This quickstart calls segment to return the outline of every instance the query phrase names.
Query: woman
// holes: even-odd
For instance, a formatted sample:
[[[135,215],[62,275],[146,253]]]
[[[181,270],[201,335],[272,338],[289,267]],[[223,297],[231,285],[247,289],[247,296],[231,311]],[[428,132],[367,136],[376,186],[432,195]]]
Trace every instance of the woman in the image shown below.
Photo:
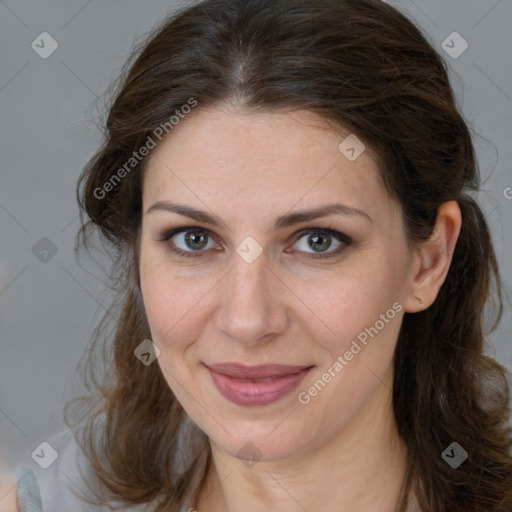
[[[108,116],[105,143],[83,171],[77,192],[82,211],[90,217],[80,232],[82,243],[97,229],[115,252],[114,284],[119,296],[108,315],[121,311],[113,333],[104,337],[111,345],[103,380],[92,378],[90,396],[73,402],[67,417],[91,474],[84,479],[99,503],[120,503],[123,510],[226,512],[274,510],[278,511],[512,511],[512,466],[507,383],[504,368],[484,355],[483,305],[496,296],[501,314],[499,273],[485,218],[470,193],[478,190],[478,174],[470,133],[454,102],[444,62],[417,28],[394,8],[377,0],[219,0],[202,2],[166,20],[127,65]],[[36,480],[50,480],[47,472]]]

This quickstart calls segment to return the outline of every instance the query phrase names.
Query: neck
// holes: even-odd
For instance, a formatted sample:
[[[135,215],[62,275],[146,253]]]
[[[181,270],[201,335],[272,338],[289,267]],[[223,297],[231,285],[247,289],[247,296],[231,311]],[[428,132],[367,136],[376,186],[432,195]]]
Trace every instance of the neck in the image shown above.
[[[392,409],[391,378],[387,376],[370,401],[351,424],[323,445],[284,460],[260,461],[250,466],[233,456],[211,441],[212,463],[195,507],[198,512],[260,512],[264,510],[278,510],[284,512],[301,512],[305,510],[351,512],[395,512],[400,497],[407,466],[407,451],[403,440],[399,437]]]

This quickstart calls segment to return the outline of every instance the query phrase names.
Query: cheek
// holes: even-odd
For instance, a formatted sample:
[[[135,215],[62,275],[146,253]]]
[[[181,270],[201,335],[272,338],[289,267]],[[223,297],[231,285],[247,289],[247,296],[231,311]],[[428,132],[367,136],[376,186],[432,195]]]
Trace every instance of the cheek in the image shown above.
[[[374,325],[376,321],[400,299],[400,289],[392,271],[382,269],[381,271],[369,270],[357,273],[353,272],[331,278],[323,282],[317,279],[314,286],[308,285],[304,300],[316,316],[316,322],[323,325],[328,334],[324,339],[332,341],[332,348],[338,350],[342,348],[366,328]],[[389,316],[395,316],[393,309]]]
[[[153,262],[149,263],[149,257],[144,258],[142,252],[140,271],[141,292],[153,340],[161,349],[165,351],[182,349],[201,329],[202,308],[204,304],[204,299],[212,285],[211,280],[183,278],[172,271],[167,263]]]
[[[346,425],[371,398],[379,387],[393,385],[386,381],[385,375],[391,365],[401,322],[403,307],[399,301],[399,291],[392,281],[393,273],[373,272],[369,275],[357,275],[331,282],[328,294],[314,294],[315,310],[321,320],[317,320],[320,331],[312,334],[320,363],[314,374],[298,390],[298,402],[305,407],[305,411],[315,409],[317,420],[312,419],[311,428],[321,429],[328,416],[333,431]]]
[[[317,348],[321,348],[321,362],[314,376],[300,388],[302,404],[311,401],[318,410],[325,409],[323,414],[336,416],[335,424],[344,423],[364,405],[381,385],[392,361],[403,313],[400,294],[401,286],[399,266],[383,264],[366,265],[366,269],[345,274],[327,283],[320,283],[319,288],[309,287],[314,310],[320,320],[315,320],[320,330],[312,334]]]

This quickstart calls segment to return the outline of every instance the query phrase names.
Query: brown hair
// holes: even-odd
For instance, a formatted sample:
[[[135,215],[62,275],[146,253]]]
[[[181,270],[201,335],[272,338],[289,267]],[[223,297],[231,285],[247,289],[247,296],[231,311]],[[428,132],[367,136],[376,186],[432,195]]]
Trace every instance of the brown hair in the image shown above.
[[[95,343],[101,338],[107,342],[102,355],[108,372],[96,379],[94,350],[88,360],[90,397],[75,398],[73,422],[67,408],[66,414],[98,480],[97,500],[119,500],[124,504],[151,503],[155,510],[176,511],[197,493],[211,459],[206,436],[189,420],[156,365],[143,366],[132,352],[150,333],[138,284],[138,239],[141,223],[142,174],[145,157],[99,200],[97,191],[122,167],[155,130],[193,97],[200,108],[230,101],[253,111],[277,111],[289,108],[309,110],[357,135],[378,157],[379,169],[390,196],[400,203],[411,248],[430,236],[434,227],[438,208],[444,201],[457,200],[462,214],[462,226],[449,273],[433,306],[417,314],[405,314],[395,353],[394,410],[399,432],[408,447],[409,467],[406,491],[415,494],[423,512],[510,512],[512,508],[512,463],[506,370],[484,354],[485,342],[484,307],[493,297],[498,304],[493,330],[501,317],[501,281],[485,216],[470,194],[479,189],[479,176],[470,132],[456,106],[444,62],[418,28],[394,7],[377,0],[208,0],[187,8],[164,21],[125,65],[107,118],[104,144],[83,171],[76,189],[81,211],[91,217],[78,232],[77,247],[87,247],[92,233],[99,230],[114,261],[111,286],[117,297],[95,332]],[[470,455],[458,469],[452,469],[441,456],[443,450],[456,440]],[[120,313],[113,332],[106,329],[109,318]]]

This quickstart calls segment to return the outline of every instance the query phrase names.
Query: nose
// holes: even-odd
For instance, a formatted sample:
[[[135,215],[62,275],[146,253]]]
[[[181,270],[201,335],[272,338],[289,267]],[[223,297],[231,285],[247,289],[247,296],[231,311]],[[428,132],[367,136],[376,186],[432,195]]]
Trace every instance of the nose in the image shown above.
[[[268,266],[263,252],[255,261],[248,263],[237,254],[234,254],[232,267],[222,284],[221,295],[216,327],[223,335],[245,344],[257,344],[270,339],[283,332],[286,328],[288,320],[288,313],[286,305],[286,286]]]

